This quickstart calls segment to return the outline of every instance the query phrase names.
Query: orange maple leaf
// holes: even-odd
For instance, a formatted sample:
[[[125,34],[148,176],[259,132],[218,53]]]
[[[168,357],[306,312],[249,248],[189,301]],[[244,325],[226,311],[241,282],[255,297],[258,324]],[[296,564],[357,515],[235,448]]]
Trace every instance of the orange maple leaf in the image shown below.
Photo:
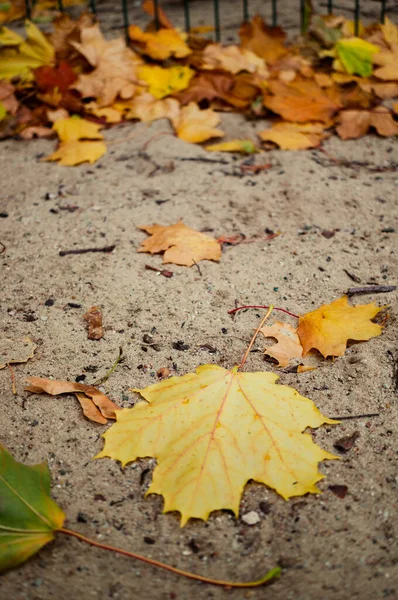
[[[284,44],[286,37],[285,32],[279,27],[268,27],[260,15],[256,15],[251,22],[247,22],[242,25],[239,32],[242,48],[250,50],[262,58],[268,63],[273,63],[289,52]]]
[[[345,352],[348,340],[365,341],[381,334],[382,330],[381,326],[371,321],[382,309],[374,304],[355,306],[350,306],[346,295],[327,305],[323,305],[319,308],[300,317],[297,332],[303,347],[303,357],[313,348],[317,349],[324,357],[331,356],[342,356]]]
[[[265,106],[274,112],[281,115],[286,120],[300,123],[304,123],[310,121],[321,121],[328,124],[335,113],[339,109],[339,105],[331,100],[321,87],[319,87],[314,81],[297,78],[290,83],[286,83],[279,81],[271,81],[269,84],[269,90],[274,95],[267,95],[264,100]]]
[[[138,249],[137,252],[148,252],[152,254],[164,252],[163,263],[172,263],[185,266],[191,266],[202,260],[211,260],[218,261],[221,257],[221,246],[215,239],[188,227],[181,221],[171,226],[151,225],[138,227],[152,236],[145,240]]]

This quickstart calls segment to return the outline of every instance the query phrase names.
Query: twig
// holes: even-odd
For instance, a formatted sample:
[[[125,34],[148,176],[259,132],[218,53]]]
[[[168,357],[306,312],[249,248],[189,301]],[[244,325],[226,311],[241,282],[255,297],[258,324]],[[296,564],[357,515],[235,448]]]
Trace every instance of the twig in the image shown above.
[[[107,146],[125,142],[129,141],[135,138],[141,133],[143,133],[147,128],[148,130],[148,125],[147,125],[130,135],[116,140],[111,140],[106,142]]]
[[[146,270],[150,270],[162,275],[168,278],[173,276],[173,272],[164,269],[162,270],[154,267],[150,265],[146,264],[145,267]]]
[[[352,415],[348,416],[344,416],[330,417],[331,419],[336,420],[346,420],[362,418],[366,418],[375,417],[380,415],[380,413],[370,413],[368,414]]]
[[[350,296],[362,294],[385,293],[391,292],[397,290],[396,286],[371,285],[367,285],[369,286],[365,286],[354,288],[349,288],[346,292],[347,295]]]
[[[251,340],[242,360],[238,368],[238,369],[242,369],[245,363],[253,345],[256,338],[260,330],[265,322],[269,317],[271,314],[274,307],[270,305],[266,314],[260,323],[255,332]]]
[[[361,281],[361,280],[357,275],[350,273],[347,269],[343,269],[343,270],[347,275],[350,279],[356,283],[360,283]]]
[[[151,143],[157,139],[163,136],[167,136],[170,135],[174,137],[174,134],[171,132],[161,132],[153,136],[148,140],[146,141],[142,147],[141,151],[145,151],[149,145]]]
[[[15,396],[17,394],[16,383],[15,374],[10,364],[11,363],[7,363],[7,367],[9,368],[11,375],[12,388],[12,392]]]
[[[206,163],[225,164],[230,164],[230,162],[224,159],[213,159],[205,157],[176,157],[177,160],[183,161],[202,162]]]
[[[123,355],[123,349],[121,346],[119,349],[119,354],[117,358],[111,367],[105,375],[105,376],[95,381],[92,385],[95,386],[105,383],[109,378],[116,368],[122,359]]]
[[[0,254],[6,253],[5,252],[6,250],[6,246],[1,242],[0,241],[0,246],[3,248],[0,250]]]
[[[97,248],[74,249],[70,250],[65,250],[59,251],[59,256],[73,255],[77,255],[89,253],[98,253],[102,252],[105,253],[109,253],[113,251],[116,246],[115,245],[112,245],[108,246]]]
[[[228,311],[228,314],[234,314],[238,311],[244,309],[269,309],[270,307],[271,306],[263,305],[248,305],[246,306],[240,306]],[[273,310],[275,310],[283,312],[293,317],[298,318],[299,318],[299,315],[297,315],[285,309],[277,307],[273,307]]]
[[[198,265],[196,261],[192,258],[193,263],[196,267],[200,276],[201,278],[202,276],[202,274],[200,266]]]
[[[153,559],[125,550],[101,543],[86,537],[79,533],[65,528],[57,529],[58,532],[74,537],[91,545],[102,549],[111,551],[146,563],[172,572],[178,575],[206,583],[227,587],[242,588],[257,587],[267,583],[280,576],[282,570],[278,567],[272,569],[262,578],[258,580],[249,582],[232,582],[213,579],[185,571],[179,569]]]

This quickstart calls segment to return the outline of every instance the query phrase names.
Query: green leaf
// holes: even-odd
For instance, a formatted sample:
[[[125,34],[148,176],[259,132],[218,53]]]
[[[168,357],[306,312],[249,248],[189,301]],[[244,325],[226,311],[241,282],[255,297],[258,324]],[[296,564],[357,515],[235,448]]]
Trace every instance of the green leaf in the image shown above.
[[[33,466],[27,466],[15,461],[11,454],[0,443],[0,572],[18,565],[40,550],[45,544],[54,539],[54,532],[62,527],[65,517],[64,513],[50,496],[50,474],[46,463]]]
[[[0,121],[6,116],[7,112],[7,111],[3,103],[0,100]]]
[[[373,69],[372,59],[374,54],[380,51],[380,48],[358,37],[353,37],[351,38],[339,40],[336,45],[337,54],[344,67],[349,74],[356,74],[364,77],[368,77],[372,75]]]

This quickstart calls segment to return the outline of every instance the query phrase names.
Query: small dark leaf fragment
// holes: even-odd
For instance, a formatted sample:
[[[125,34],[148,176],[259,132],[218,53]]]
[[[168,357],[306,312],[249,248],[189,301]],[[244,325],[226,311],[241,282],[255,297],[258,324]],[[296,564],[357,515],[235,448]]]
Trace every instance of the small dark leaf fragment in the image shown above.
[[[334,443],[334,447],[341,452],[345,453],[349,450],[355,445],[356,441],[360,436],[360,435],[359,431],[354,431],[351,435],[345,436],[341,438]]]
[[[348,491],[348,487],[345,485],[340,485],[336,484],[338,485],[329,485],[329,488],[331,492],[335,494],[338,498],[343,499],[344,499]]]

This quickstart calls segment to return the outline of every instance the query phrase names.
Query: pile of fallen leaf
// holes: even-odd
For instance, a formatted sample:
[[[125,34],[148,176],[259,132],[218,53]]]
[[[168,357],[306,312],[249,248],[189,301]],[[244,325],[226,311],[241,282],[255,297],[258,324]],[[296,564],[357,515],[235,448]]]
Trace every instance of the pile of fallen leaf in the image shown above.
[[[353,23],[339,16],[315,16],[306,36],[294,44],[288,44],[283,30],[278,27],[268,27],[259,15],[240,27],[240,44],[225,46],[173,28],[168,19],[161,12],[161,29],[157,32],[151,23],[145,32],[135,24],[129,27],[129,47],[123,38],[106,40],[93,16],[85,13],[75,21],[64,13],[54,20],[52,35],[46,36],[31,22],[26,22],[26,39],[5,27],[0,28],[0,138],[15,136],[25,139],[58,136],[58,149],[46,159],[69,165],[96,161],[107,151],[101,130],[129,120],[148,122],[163,118],[169,119],[177,136],[187,142],[200,143],[226,135],[219,127],[221,111],[244,113],[249,118],[271,120],[271,126],[258,133],[260,140],[235,140],[207,146],[207,150],[252,153],[259,151],[259,143],[266,149],[276,147],[294,150],[318,147],[333,131],[343,140],[361,137],[372,128],[381,136],[398,135],[398,104],[392,100],[398,97],[398,27],[387,18],[385,23],[360,28],[355,36]]]

